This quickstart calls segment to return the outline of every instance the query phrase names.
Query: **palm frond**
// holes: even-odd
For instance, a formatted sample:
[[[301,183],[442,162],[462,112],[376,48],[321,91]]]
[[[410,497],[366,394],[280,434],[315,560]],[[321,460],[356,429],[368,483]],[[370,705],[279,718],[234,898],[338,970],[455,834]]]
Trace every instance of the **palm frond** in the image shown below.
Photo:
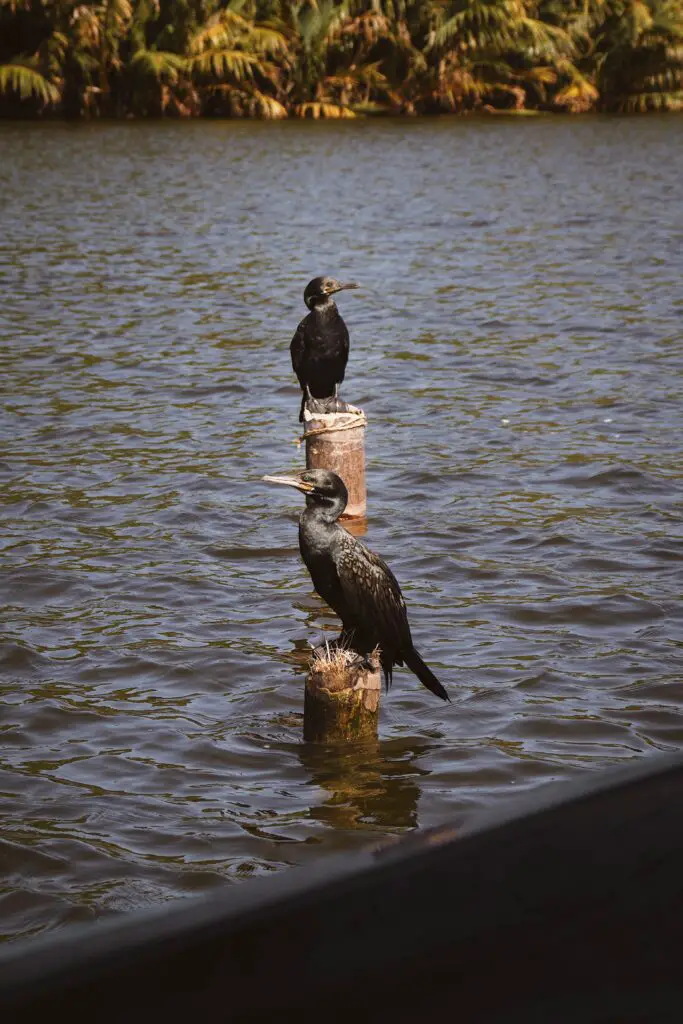
[[[192,35],[189,41],[189,50],[193,53],[199,53],[206,49],[214,49],[227,48],[234,45],[238,40],[250,38],[253,31],[253,25],[244,17],[235,10],[229,7],[213,13]]]
[[[599,97],[598,88],[570,61],[566,60],[558,62],[558,71],[563,77],[568,78],[568,83],[559,89],[553,98],[554,105],[562,107],[574,112],[584,112],[593,108]]]
[[[183,56],[167,51],[157,51],[146,49],[139,49],[130,60],[130,66],[132,70],[155,80],[169,84],[175,84],[180,78],[181,74],[187,70],[188,62]]]
[[[339,29],[341,33],[352,38],[361,38],[367,45],[372,45],[383,39],[392,40],[396,39],[396,27],[388,16],[380,10],[372,8],[343,22]]]
[[[53,31],[51,35],[42,42],[34,59],[50,81],[56,81],[61,77],[67,53],[70,45],[68,37],[63,32]]]
[[[550,109],[576,112],[592,109],[633,112],[678,109],[683,88],[683,0],[368,0],[182,0],[182,4],[158,0],[0,0],[3,37],[0,41],[0,90],[16,99],[3,99],[3,108],[33,98],[33,108],[63,103],[65,114],[158,114],[167,110],[182,116],[201,113],[277,118],[288,114],[310,118],[349,118],[356,112],[387,110],[405,114],[487,109]],[[25,53],[14,53],[10,39],[27,39]]]
[[[250,99],[253,111],[258,116],[268,120],[283,119],[288,117],[288,113],[286,107],[280,102],[274,98],[258,90],[253,90],[250,94]]]
[[[359,66],[352,66],[344,72],[337,75],[328,76],[324,79],[326,85],[351,87],[358,84],[379,88],[386,86],[387,82],[386,76],[380,71],[380,61]]]
[[[473,0],[445,21],[434,32],[428,48],[439,49],[454,48],[463,52],[472,52],[487,50],[502,52],[508,49],[525,49],[531,54],[547,54],[555,52],[570,53],[575,49],[571,36],[564,28],[530,17],[522,0]]]
[[[297,117],[301,118],[322,119],[320,118],[337,119],[347,119],[356,117],[354,112],[351,108],[324,101],[313,101],[303,103],[296,106],[294,112]]]
[[[192,56],[189,60],[189,66],[192,71],[219,79],[231,78],[239,82],[253,78],[254,72],[258,70],[263,70],[263,66],[258,57],[239,50],[216,49],[218,50],[207,50]]]
[[[503,0],[499,2],[488,0],[473,0],[444,21],[434,32],[430,46],[434,48],[453,46],[463,50],[469,50],[493,46],[499,47],[510,41],[510,29],[511,15],[510,4]]]
[[[653,21],[652,13],[646,0],[632,0],[626,7],[622,21],[628,33],[629,41],[632,45],[636,45],[639,39],[652,27]]]
[[[188,50],[193,55],[207,50],[223,48],[232,44],[236,35],[234,26],[224,10],[213,15],[193,33],[189,40]]]
[[[663,33],[672,40],[683,39],[683,7],[679,0],[661,0],[655,6],[653,13],[653,29],[659,33]]]
[[[557,72],[552,67],[546,66],[536,66],[524,72],[523,78],[531,82],[535,82],[546,85],[553,84],[557,81]]]
[[[285,118],[289,116],[287,108],[275,98],[250,85],[243,87],[237,86],[229,82],[210,83],[206,88],[213,97],[222,97],[226,103],[230,113],[237,116],[253,116],[269,120]]]
[[[287,52],[288,47],[288,43],[284,34],[279,30],[266,25],[254,25],[250,30],[249,34],[245,41],[249,48],[257,52],[268,54],[275,54]]]
[[[627,97],[622,103],[619,109],[624,113],[644,113],[652,111],[665,112],[683,110],[683,90],[675,93],[649,92],[644,91]]]
[[[130,24],[133,16],[133,3],[129,0],[104,0],[101,10],[101,16],[105,31],[115,38],[122,36]]]
[[[70,22],[78,46],[94,50],[100,47],[103,34],[103,23],[98,12],[94,7],[83,4],[74,8],[71,14]]]
[[[313,5],[308,5],[301,11],[297,12],[298,29],[305,48],[310,51],[333,35],[347,15],[345,3],[337,6],[330,0],[324,0],[324,2]]]
[[[58,87],[32,66],[20,60],[17,60],[0,65],[0,92],[14,92],[23,100],[35,97],[46,106],[58,103],[60,99],[60,91]]]

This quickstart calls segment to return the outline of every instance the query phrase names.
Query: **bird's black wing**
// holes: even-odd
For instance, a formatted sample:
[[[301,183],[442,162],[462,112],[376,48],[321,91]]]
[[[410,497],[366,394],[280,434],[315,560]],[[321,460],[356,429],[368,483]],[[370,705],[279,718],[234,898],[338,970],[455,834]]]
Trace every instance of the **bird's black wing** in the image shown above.
[[[405,663],[425,687],[445,701],[450,701],[446,690],[413,646],[406,608],[397,580],[385,562],[350,535],[344,531],[338,541],[333,558],[343,598],[357,629],[365,642],[378,643],[380,647],[380,659],[385,677],[386,689],[391,685],[393,665]]]
[[[376,637],[385,656],[399,661],[403,653],[413,648],[405,604],[398,582],[385,562],[350,535],[346,533],[336,548],[335,561],[341,589],[348,607],[353,610],[359,629]]]
[[[305,338],[305,318],[299,324],[290,344],[290,351],[293,369],[297,376],[302,387],[303,387],[302,376],[303,363],[305,356],[306,345]]]
[[[342,340],[342,358],[340,370],[340,375],[338,383],[342,383],[344,379],[346,366],[348,361],[350,346],[348,329],[344,323],[344,328]]]

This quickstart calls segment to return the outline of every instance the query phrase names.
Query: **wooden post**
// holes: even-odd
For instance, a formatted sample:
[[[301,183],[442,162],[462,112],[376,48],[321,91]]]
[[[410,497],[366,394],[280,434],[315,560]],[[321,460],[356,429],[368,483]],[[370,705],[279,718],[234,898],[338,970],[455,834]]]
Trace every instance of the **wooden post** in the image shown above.
[[[367,418],[361,409],[348,405],[346,412],[322,413],[313,413],[306,407],[304,411],[304,438],[306,442],[306,467],[310,469],[321,468],[333,471],[343,479],[349,494],[349,500],[343,518],[363,517],[366,513],[365,454],[364,449],[365,429]]]
[[[304,710],[304,740],[309,742],[337,744],[376,738],[377,734],[381,688],[380,665],[375,653],[368,658],[373,667],[367,668],[355,652],[345,649],[317,648],[306,680]]]
[[[380,665],[375,653],[368,659],[372,667],[368,667],[355,652],[340,648],[325,648],[316,649],[306,682],[304,708],[304,741],[331,744],[355,742],[377,737],[381,688]],[[314,402],[304,408],[304,438],[306,442],[306,469],[326,469],[337,473],[345,483],[349,495],[344,517],[354,522],[353,533],[364,532],[367,497],[366,492],[364,439],[367,420],[363,410],[341,402],[344,411],[324,411],[326,402]]]

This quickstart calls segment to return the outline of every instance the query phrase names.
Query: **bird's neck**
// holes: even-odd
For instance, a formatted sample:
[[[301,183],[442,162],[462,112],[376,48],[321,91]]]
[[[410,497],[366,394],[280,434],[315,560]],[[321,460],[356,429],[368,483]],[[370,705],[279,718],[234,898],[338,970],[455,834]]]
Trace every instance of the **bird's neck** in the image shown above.
[[[324,505],[319,504],[311,505],[307,505],[301,516],[300,522],[303,529],[307,529],[320,527],[326,529],[334,528],[337,524],[338,519],[345,507],[345,502],[340,498],[330,500],[330,501]]]
[[[328,296],[323,298],[317,299],[313,302],[311,311],[317,315],[323,317],[329,316],[335,312],[337,308],[333,299]]]

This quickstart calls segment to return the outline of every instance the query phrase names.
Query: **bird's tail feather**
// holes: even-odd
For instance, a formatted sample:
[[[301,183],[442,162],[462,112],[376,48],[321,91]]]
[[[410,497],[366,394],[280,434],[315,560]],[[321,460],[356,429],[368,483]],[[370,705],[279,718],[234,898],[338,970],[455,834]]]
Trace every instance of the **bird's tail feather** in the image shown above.
[[[417,677],[424,686],[441,699],[450,702],[450,699],[446,690],[431,670],[425,663],[418,652],[413,648],[409,654],[404,656],[404,660],[406,665]]]

